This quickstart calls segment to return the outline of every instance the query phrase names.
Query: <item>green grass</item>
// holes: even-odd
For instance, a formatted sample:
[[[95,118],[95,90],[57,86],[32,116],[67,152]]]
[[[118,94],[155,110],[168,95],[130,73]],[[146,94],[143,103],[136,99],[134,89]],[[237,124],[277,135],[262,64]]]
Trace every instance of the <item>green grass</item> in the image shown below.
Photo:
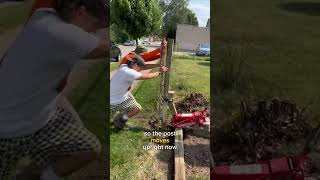
[[[313,103],[309,110],[312,115],[319,115],[320,101],[319,102],[320,82],[320,61],[318,60],[320,56],[320,52],[318,48],[320,44],[318,37],[320,37],[320,20],[319,16],[310,15],[311,8],[305,8],[302,12],[294,11],[289,11],[281,8],[282,4],[293,2],[289,0],[274,0],[264,1],[246,0],[242,1],[230,0],[215,1],[211,7],[219,7],[219,11],[215,11],[214,18],[214,59],[212,80],[215,81],[219,76],[219,64],[224,60],[228,45],[234,49],[246,43],[246,54],[244,71],[249,73],[247,77],[251,82],[249,90],[251,90],[244,93],[239,89],[227,89],[223,91],[216,91],[219,87],[214,87],[215,91],[213,98],[216,99],[214,106],[229,111],[226,115],[227,117],[231,115],[233,111],[239,110],[238,104],[240,99],[244,97],[253,96],[269,97],[272,96],[284,96],[297,102],[301,107]],[[319,1],[301,0],[295,2],[317,2]]]
[[[100,63],[92,67],[89,71],[89,75],[88,79],[82,82],[77,88],[70,99],[71,102],[76,109],[87,128],[95,134],[96,134],[103,144],[106,145],[108,141],[106,135],[108,131],[107,121],[106,115],[107,107],[107,82],[104,77],[106,72],[105,65],[104,63]]]
[[[0,7],[0,33],[14,28],[24,23],[29,15],[29,14],[31,11],[33,0],[25,0],[25,1],[18,3],[15,5],[10,6]]]
[[[143,108],[143,113],[149,114],[155,111],[156,109],[157,101],[158,103],[157,99],[159,95],[160,89],[159,91],[160,85],[160,81],[161,80],[158,78],[147,80],[140,82],[141,83],[133,92],[136,99],[141,105]]]
[[[180,59],[180,57],[174,59],[172,72],[171,77],[171,82],[170,82],[172,90],[175,91],[175,101],[178,101],[186,95],[192,93],[202,93],[209,101],[210,95],[210,61],[206,58],[199,58],[195,59],[189,58]]]
[[[101,169],[105,169],[107,166],[106,162],[107,156],[106,149],[109,145],[109,135],[110,127],[109,123],[107,119],[107,101],[108,97],[107,90],[107,82],[108,82],[105,78],[105,73],[107,73],[106,66],[104,62],[96,65],[89,70],[89,75],[88,79],[83,81],[76,89],[70,98],[69,98],[72,104],[75,108],[86,127],[90,131],[97,136],[100,141],[102,145],[102,154],[101,158],[104,163]]]
[[[110,63],[110,72],[112,72],[116,70],[119,66],[119,62],[114,62],[116,63]]]

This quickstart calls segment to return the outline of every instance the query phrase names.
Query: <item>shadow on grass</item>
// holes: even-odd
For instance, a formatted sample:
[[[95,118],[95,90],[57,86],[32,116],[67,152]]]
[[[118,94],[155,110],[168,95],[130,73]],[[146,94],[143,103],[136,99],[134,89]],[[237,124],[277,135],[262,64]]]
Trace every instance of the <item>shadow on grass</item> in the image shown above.
[[[290,3],[285,3],[277,5],[282,9],[283,9],[287,11],[293,12],[300,13],[313,16],[320,16],[320,3],[316,2],[288,2]]]
[[[200,62],[197,64],[204,66],[210,66],[210,62],[208,61],[203,61],[205,62]]]

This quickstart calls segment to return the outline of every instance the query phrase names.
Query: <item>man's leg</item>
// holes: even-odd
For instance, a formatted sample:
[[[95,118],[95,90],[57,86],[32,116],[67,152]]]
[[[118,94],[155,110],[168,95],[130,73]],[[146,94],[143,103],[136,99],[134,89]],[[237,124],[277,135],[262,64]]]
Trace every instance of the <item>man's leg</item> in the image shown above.
[[[140,112],[142,108],[140,104],[136,101],[135,97],[131,94],[131,91],[129,94],[128,103],[127,103],[125,108],[127,109],[127,113],[125,114],[129,117],[132,117]]]
[[[126,123],[127,123],[129,117],[132,117],[140,112],[142,108],[140,104],[139,104],[131,93],[129,93],[129,95],[128,99],[119,105],[117,106],[117,110],[118,108],[120,112],[122,112],[121,116],[117,118],[115,118],[115,126],[120,129],[124,129],[126,127]]]
[[[134,107],[135,108],[131,108],[129,112],[127,113],[127,117],[132,117],[137,114],[141,111],[141,109]]]
[[[101,150],[101,146],[99,140],[90,132],[84,127],[82,123],[69,112],[62,108],[58,108],[56,112],[47,125],[36,134],[35,138],[34,149],[31,153],[36,164],[40,167],[45,168],[42,174],[42,180],[58,178],[66,176],[75,171],[83,167],[92,161],[97,159],[99,157]]]
[[[51,170],[59,177],[64,177],[70,175],[71,173],[84,167],[91,162],[97,159],[98,159],[99,155],[98,152],[83,152],[81,153],[76,153],[72,155],[59,158],[50,166],[45,169],[47,171],[51,171]]]
[[[27,137],[10,138],[4,139],[0,139],[0,179],[3,180],[9,180],[13,179],[14,173],[16,169],[17,161],[18,163],[19,159],[25,156],[25,152],[28,151],[28,146],[30,143],[30,137],[26,136]]]

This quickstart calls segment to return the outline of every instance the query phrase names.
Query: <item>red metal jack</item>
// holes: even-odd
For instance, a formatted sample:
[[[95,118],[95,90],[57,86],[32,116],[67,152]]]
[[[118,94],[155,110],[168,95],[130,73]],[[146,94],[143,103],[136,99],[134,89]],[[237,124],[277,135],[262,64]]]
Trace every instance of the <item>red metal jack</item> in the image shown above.
[[[196,111],[191,113],[183,114],[176,114],[172,116],[172,121],[174,128],[189,126],[199,124],[197,125],[203,126],[206,121],[206,117],[207,109],[202,110],[204,111]]]
[[[267,161],[259,162],[255,164],[242,165],[222,166],[218,166],[213,168],[211,172],[211,179],[216,180],[277,180],[281,179],[296,180],[304,180],[304,161],[307,159],[306,154],[300,154],[295,156],[289,156],[277,159],[272,159]]]

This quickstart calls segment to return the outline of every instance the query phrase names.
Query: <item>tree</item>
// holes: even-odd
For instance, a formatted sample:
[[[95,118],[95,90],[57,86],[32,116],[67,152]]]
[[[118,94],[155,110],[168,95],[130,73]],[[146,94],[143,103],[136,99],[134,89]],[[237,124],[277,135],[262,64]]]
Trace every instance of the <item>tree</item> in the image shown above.
[[[129,35],[126,32],[126,31],[118,27],[117,24],[113,23],[112,25],[111,23],[110,29],[111,41],[112,41],[116,43],[122,43],[129,39]]]
[[[198,21],[196,16],[194,12],[192,12],[189,8],[187,14],[186,24],[197,26],[198,26]]]
[[[165,13],[165,15],[163,19],[162,30],[162,35],[167,37],[170,38],[175,39],[176,35],[176,32],[177,24],[188,24],[198,26],[198,21],[195,15],[192,11],[192,10],[188,9],[188,0],[161,0],[160,4],[162,8]]]
[[[124,29],[130,37],[136,40],[136,44],[138,45],[138,39],[144,36],[148,36],[153,33],[159,31],[162,21],[162,11],[160,7],[159,0],[111,0],[111,15],[113,20],[117,25],[120,28]]]

